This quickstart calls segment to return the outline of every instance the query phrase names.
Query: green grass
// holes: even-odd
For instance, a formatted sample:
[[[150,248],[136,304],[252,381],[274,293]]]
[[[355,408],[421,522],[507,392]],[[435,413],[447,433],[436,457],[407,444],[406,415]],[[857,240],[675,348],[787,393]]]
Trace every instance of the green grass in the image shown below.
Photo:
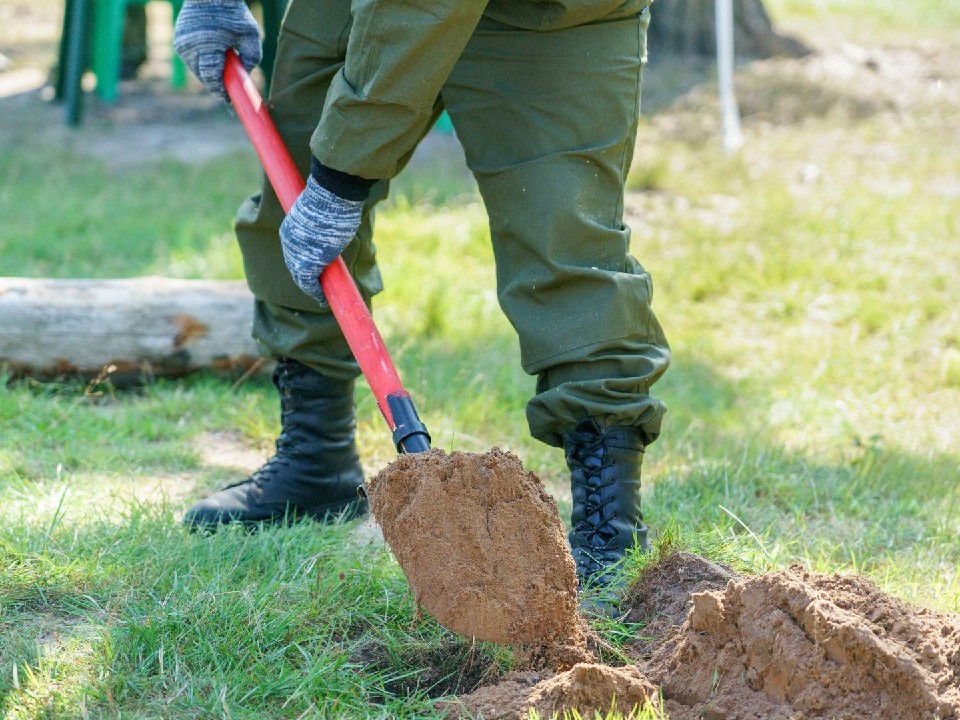
[[[409,698],[397,699],[385,690],[400,672],[417,672],[417,667],[385,665],[373,672],[354,654],[360,645],[405,646],[412,641],[437,644],[440,631],[427,622],[396,637],[397,629],[412,626],[412,605],[403,579],[384,551],[353,545],[344,526],[317,531],[308,525],[251,535],[228,532],[211,539],[186,535],[176,526],[171,505],[120,506],[112,518],[87,517],[80,531],[75,513],[36,515],[37,522],[20,524],[18,538],[4,538],[4,641],[0,649],[5,670],[0,682],[6,717],[80,716],[84,708],[109,716],[134,712],[139,717],[295,717],[312,710],[354,717],[400,716],[428,690],[408,679]],[[9,671],[19,667],[17,680]]]
[[[185,165],[171,161],[152,163],[147,173],[137,164],[121,170],[109,170],[103,162],[36,142],[4,151],[0,184],[0,214],[6,221],[0,245],[0,263],[11,274],[40,277],[125,277],[153,274],[190,278],[203,277],[215,279],[242,277],[242,267],[232,239],[232,219],[237,206],[238,176],[249,186],[256,176],[256,160],[247,153],[226,157],[201,165]],[[43,161],[58,172],[38,172],[37,153],[42,151]]]
[[[816,572],[863,572],[892,594],[937,609],[960,612],[960,359],[958,211],[958,107],[921,97],[899,112],[866,89],[817,88],[806,79],[743,68],[739,80],[747,143],[740,155],[726,156],[716,145],[709,91],[669,111],[673,125],[650,117],[641,130],[630,200],[633,251],[655,277],[655,306],[673,347],[674,365],[654,390],[670,407],[663,437],[646,454],[645,513],[664,546],[685,547],[752,573],[800,562]],[[434,697],[451,695],[512,662],[510,650],[462,641],[416,615],[404,578],[388,554],[349,525],[193,536],[176,521],[191,499],[236,478],[239,471],[208,461],[203,446],[216,434],[266,454],[279,426],[274,391],[263,377],[242,383],[201,375],[125,391],[79,382],[18,382],[0,391],[0,711],[8,718],[81,717],[432,717]],[[513,332],[496,307],[493,267],[482,206],[458,159],[439,156],[409,168],[377,218],[386,292],[376,300],[378,324],[438,446],[461,449],[510,448],[543,478],[567,514],[569,501],[562,455],[527,438],[523,410],[534,383],[521,370]],[[118,170],[59,146],[25,142],[0,150],[0,265],[7,276],[112,277],[154,273],[184,277],[241,278],[240,257],[230,238],[230,221],[243,192],[256,186],[256,162],[245,152],[193,167],[169,161]],[[857,43],[881,35],[905,41],[960,22],[950,3],[924,3],[929,11],[889,16],[893,3],[830,2],[831,14]],[[374,472],[394,456],[382,419],[365,387],[359,395],[359,441],[365,467]],[[803,28],[816,10],[802,3],[771,0],[774,16]],[[610,644],[622,643],[631,628],[600,627]],[[650,558],[634,557],[629,572],[639,572]]]

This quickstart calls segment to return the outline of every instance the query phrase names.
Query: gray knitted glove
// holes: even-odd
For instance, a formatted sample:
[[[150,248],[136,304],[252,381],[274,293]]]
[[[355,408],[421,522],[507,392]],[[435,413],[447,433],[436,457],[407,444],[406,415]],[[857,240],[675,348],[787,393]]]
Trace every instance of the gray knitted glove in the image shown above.
[[[174,48],[184,62],[210,92],[229,102],[223,82],[223,76],[226,50],[236,49],[244,66],[249,72],[262,60],[262,45],[259,25],[243,0],[185,0],[177,19],[174,32]]]
[[[322,187],[311,175],[304,190],[295,202],[280,227],[280,237],[285,262],[296,284],[307,294],[315,298],[322,304],[326,303],[319,282],[319,277],[323,270],[338,257],[355,235],[360,225],[363,201],[344,199]]]

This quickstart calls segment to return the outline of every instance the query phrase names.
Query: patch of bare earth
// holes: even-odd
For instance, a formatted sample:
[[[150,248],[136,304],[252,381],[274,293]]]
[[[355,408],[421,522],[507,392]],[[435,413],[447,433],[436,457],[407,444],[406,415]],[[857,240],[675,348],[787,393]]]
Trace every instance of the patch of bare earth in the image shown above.
[[[753,61],[738,67],[735,92],[747,137],[785,127],[793,128],[819,118],[834,118],[844,128],[847,141],[854,139],[849,131],[851,123],[878,117],[907,128],[946,120],[960,110],[960,47],[921,42],[905,46],[869,49],[851,45],[824,49],[803,58],[777,58]],[[655,62],[645,77],[644,93],[653,96],[658,111],[650,116],[650,124],[665,137],[698,145],[719,140],[719,104],[712,67],[685,66],[684,61],[674,62],[664,59],[661,67]],[[678,72],[684,73],[686,91],[681,95],[669,94]]]
[[[856,181],[875,192],[895,194],[903,181],[896,170],[905,137],[924,137],[951,153],[960,119],[960,45],[918,41],[900,46],[865,48],[847,43],[821,49],[804,58],[776,58],[745,63],[737,67],[736,93],[746,141],[737,157],[752,173],[783,172],[801,202],[809,186],[824,183],[842,188]],[[658,149],[675,142],[698,148],[720,147],[720,112],[713,66],[687,62],[677,58],[655,58],[644,78],[644,100],[648,121],[641,125],[634,179],[642,181],[661,162],[673,167],[680,158],[663,159]],[[627,194],[625,217],[634,230],[635,247],[656,239],[676,216],[689,216],[714,227],[734,229],[742,211],[737,195],[693,197],[660,189],[654,171],[647,191]],[[960,194],[955,178],[935,175],[925,180],[924,191],[950,199]],[[669,245],[657,249],[659,253],[671,253]],[[869,132],[857,132],[860,125],[869,125]],[[797,138],[803,139],[802,149],[797,150]],[[674,168],[692,172],[697,168]]]
[[[266,460],[269,453],[252,447],[244,441],[237,433],[223,432],[206,432],[196,441],[195,446],[200,455],[203,466],[233,469],[247,473],[251,472],[257,468]]]
[[[162,475],[139,475],[129,478],[105,479],[99,495],[91,499],[95,502],[110,503],[118,501],[146,504],[165,503],[181,504],[195,492],[202,472],[189,471]],[[207,432],[197,438],[194,444],[204,470],[229,470],[236,473],[239,479],[244,477],[262,464],[268,453],[253,448],[242,440],[238,434],[226,432]]]

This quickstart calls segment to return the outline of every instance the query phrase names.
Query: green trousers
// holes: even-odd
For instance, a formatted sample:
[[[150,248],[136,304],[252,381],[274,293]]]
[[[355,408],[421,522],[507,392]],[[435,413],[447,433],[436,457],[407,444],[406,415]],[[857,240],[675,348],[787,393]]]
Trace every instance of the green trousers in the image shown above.
[[[531,435],[551,445],[562,446],[562,435],[588,416],[606,424],[640,427],[648,443],[658,436],[665,405],[649,394],[650,386],[666,371],[671,353],[651,306],[651,277],[628,252],[630,232],[623,222],[624,181],[633,156],[649,11],[619,11],[580,24],[544,31],[515,26],[488,12],[482,17],[452,67],[429,113],[433,120],[447,110],[478,185],[489,216],[500,305],[518,334],[523,370],[537,378],[536,391],[526,407]],[[254,336],[266,354],[294,358],[332,377],[354,377],[360,372],[331,313],[300,292],[285,269],[277,236],[283,210],[265,179],[261,192],[241,205],[236,226],[248,281],[256,299]],[[310,145],[332,84],[342,71],[352,31],[369,0],[345,0],[291,0],[281,31],[269,102],[271,114],[304,176],[310,164]],[[374,185],[360,231],[342,256],[367,300],[382,289],[372,241],[373,207],[388,194],[387,179]],[[416,145],[409,142],[398,151],[397,168],[402,167]],[[369,147],[356,147],[356,157],[377,156]],[[362,166],[344,170],[369,178]],[[382,3],[402,9],[404,3]]]

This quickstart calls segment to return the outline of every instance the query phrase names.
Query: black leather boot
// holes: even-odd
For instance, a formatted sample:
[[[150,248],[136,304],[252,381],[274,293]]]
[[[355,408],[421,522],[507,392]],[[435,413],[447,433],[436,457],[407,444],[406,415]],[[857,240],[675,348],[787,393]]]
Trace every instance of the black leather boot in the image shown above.
[[[642,522],[640,506],[640,472],[644,449],[640,431],[635,428],[622,426],[602,427],[593,419],[583,421],[572,431],[563,435],[567,464],[571,472],[572,501],[572,530],[568,536],[581,588],[612,585],[616,580],[615,569],[636,541],[644,551],[648,549],[647,528]]]
[[[251,525],[263,522],[288,522],[306,516],[323,521],[336,518],[348,519],[367,512],[367,501],[356,492],[364,479],[355,443],[354,380],[331,380],[295,360],[280,359],[273,374],[273,381],[281,396],[281,432],[276,442],[276,453],[247,479],[232,485],[198,502],[185,513],[184,523],[192,529],[214,529],[221,523],[238,522]]]

